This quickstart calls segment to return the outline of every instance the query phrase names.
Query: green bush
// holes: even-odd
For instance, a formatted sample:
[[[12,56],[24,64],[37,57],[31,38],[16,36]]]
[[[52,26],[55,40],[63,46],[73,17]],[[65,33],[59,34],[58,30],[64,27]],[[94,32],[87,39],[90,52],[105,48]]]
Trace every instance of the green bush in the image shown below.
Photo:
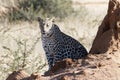
[[[17,10],[16,8],[14,8],[8,13],[8,17],[10,21],[21,20],[32,20],[37,19],[35,18],[39,16],[46,17],[54,17],[52,16],[59,18],[63,18],[69,15],[73,10],[72,6],[72,2],[69,0],[18,0],[18,4],[17,8],[18,6]]]

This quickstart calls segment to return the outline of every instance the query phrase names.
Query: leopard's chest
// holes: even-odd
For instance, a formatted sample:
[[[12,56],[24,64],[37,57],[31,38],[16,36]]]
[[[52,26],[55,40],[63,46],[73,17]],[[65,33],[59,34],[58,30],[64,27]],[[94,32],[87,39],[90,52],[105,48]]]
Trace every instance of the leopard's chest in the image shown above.
[[[42,45],[46,53],[52,53],[50,54],[54,53],[56,45],[57,45],[57,41],[55,39],[47,38],[42,38]]]

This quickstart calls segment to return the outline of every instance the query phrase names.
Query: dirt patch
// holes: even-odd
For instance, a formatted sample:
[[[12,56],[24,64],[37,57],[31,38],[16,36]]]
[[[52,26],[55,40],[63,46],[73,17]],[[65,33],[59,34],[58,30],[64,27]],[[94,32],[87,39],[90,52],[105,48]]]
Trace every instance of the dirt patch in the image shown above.
[[[81,60],[77,61],[80,62],[76,64],[76,66],[63,69],[59,71],[56,71],[60,73],[59,74],[55,74],[51,76],[50,80],[118,80],[120,79],[119,77],[120,73],[120,69],[119,67],[120,65],[114,62],[111,58],[107,57],[107,55],[102,54],[98,55],[89,55],[89,58],[85,59],[84,62],[81,63]]]
[[[23,70],[18,70],[20,71],[15,71],[9,75],[7,79],[5,80],[44,80],[40,78],[42,77],[36,73],[34,73],[29,76],[30,75]]]
[[[50,76],[58,73],[58,75],[60,70],[60,73],[62,69],[64,69],[72,67],[76,65],[76,62],[71,59],[67,58],[68,59],[65,59],[61,61],[55,63],[55,65],[50,69],[52,70],[50,70],[46,72],[45,71],[45,76]]]
[[[100,54],[98,55],[87,55],[89,56],[85,59],[81,60],[81,59],[76,62],[78,63],[73,63],[73,62],[71,63],[71,59],[67,59],[60,62],[58,63],[63,63],[65,67],[55,69],[55,72],[54,69],[51,76],[51,74],[48,76],[41,76],[36,73],[37,74],[32,74],[30,77],[27,73],[27,77],[26,74],[24,71],[18,71],[14,72],[10,75],[9,76],[7,79],[8,80],[14,79],[17,80],[21,79],[22,80],[30,80],[28,79],[33,80],[119,80],[120,78],[119,79],[120,71],[120,64],[115,63],[112,59],[107,56],[107,54]],[[69,60],[70,62],[72,66],[69,66],[68,64]],[[20,77],[22,74],[22,78]],[[19,76],[19,78],[15,78],[17,77]],[[14,76],[11,75],[15,74],[14,75]],[[12,78],[9,77],[11,76]],[[60,67],[60,64],[59,65]],[[26,76],[23,76],[24,75]]]

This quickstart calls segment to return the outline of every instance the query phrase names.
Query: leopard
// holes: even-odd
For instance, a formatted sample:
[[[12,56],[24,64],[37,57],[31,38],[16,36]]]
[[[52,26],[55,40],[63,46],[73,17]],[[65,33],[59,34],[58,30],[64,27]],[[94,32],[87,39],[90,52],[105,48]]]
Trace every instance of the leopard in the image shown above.
[[[88,53],[85,47],[78,41],[72,37],[68,35],[61,31],[58,25],[56,23],[55,25],[54,19],[50,19],[46,18],[44,21],[41,17],[38,17],[39,26],[41,34],[41,36],[42,46],[45,52],[45,56],[46,55],[49,67],[49,71],[55,64],[55,63],[63,60],[67,58],[69,58],[73,60],[76,60],[84,58],[88,55]]]

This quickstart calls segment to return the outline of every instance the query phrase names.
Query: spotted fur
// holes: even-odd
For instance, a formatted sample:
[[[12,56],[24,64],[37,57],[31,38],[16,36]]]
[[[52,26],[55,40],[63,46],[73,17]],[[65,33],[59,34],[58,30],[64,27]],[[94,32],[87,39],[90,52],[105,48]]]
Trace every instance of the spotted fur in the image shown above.
[[[38,18],[39,23],[40,25],[41,33],[42,45],[46,54],[49,66],[51,68],[54,64],[56,62],[64,59],[67,58],[76,59],[74,60],[86,57],[88,53],[87,51],[78,41],[62,32],[61,31],[57,25],[55,24],[53,24],[49,27],[51,27],[48,32],[44,31],[45,26],[44,28],[44,26],[48,24],[46,23],[40,18]]]

